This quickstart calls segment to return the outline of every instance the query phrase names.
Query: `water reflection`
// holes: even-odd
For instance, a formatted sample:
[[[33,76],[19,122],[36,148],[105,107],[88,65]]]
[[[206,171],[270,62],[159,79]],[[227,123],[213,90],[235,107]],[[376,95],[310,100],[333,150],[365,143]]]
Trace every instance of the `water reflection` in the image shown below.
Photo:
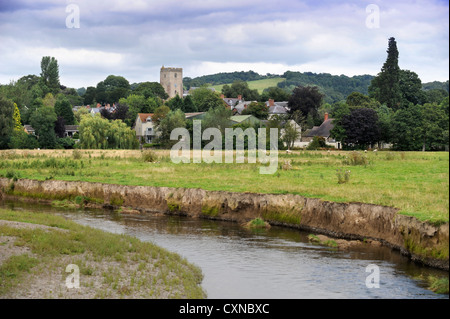
[[[33,205],[28,207],[14,205],[14,209],[30,209],[56,213],[82,224],[116,233],[125,233],[146,241],[152,242],[171,251],[176,252],[201,267],[204,275],[203,286],[210,298],[272,298],[276,299],[323,298],[448,298],[448,295],[438,295],[424,288],[419,280],[412,279],[420,275],[433,275],[448,276],[448,273],[428,268],[419,267],[400,254],[386,247],[361,247],[346,251],[338,250],[310,243],[305,232],[278,227],[255,232],[234,223],[170,216],[138,215],[122,215],[108,211],[65,210]],[[365,282],[368,275],[365,268],[370,264],[376,264],[380,270],[380,289],[370,289],[366,287]]]

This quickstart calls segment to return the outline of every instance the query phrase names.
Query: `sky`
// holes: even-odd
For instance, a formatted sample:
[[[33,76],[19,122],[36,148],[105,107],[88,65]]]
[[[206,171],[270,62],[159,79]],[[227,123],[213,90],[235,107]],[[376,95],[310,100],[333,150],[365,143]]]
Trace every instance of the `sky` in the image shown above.
[[[252,70],[261,74],[282,74],[288,70],[350,76],[367,74],[377,75],[387,57],[388,38],[393,37],[397,40],[400,68],[416,72],[423,82],[449,80],[449,2],[440,0],[415,1],[405,0],[351,0],[347,1],[327,0],[323,1],[303,0],[46,0],[0,0],[0,84],[6,84],[28,74],[40,75],[40,61],[43,56],[53,56],[58,60],[61,85],[76,88],[94,86],[111,74],[124,76],[130,83],[158,81],[161,66],[183,68],[183,77],[194,77],[222,72],[245,71]]]

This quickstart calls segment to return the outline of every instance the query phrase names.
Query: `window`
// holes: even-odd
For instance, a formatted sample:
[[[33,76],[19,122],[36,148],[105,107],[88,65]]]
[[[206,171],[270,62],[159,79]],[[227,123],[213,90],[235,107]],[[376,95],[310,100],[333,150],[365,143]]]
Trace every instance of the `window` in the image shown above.
[[[176,74],[175,72],[174,77],[177,78],[177,73]]]

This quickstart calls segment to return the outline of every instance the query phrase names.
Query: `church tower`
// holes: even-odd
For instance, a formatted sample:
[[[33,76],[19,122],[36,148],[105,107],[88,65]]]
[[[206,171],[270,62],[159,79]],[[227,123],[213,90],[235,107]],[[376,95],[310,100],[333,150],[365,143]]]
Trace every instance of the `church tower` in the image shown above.
[[[183,95],[183,79],[182,68],[167,68],[162,66],[160,73],[160,83],[165,90],[171,99],[177,95],[179,95],[182,99]]]

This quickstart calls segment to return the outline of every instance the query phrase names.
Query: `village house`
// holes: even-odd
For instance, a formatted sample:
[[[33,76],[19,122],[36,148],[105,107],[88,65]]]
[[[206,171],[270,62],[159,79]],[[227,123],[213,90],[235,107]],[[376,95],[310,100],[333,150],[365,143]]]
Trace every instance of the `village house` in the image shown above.
[[[139,141],[141,141],[145,143],[152,143],[156,137],[155,126],[155,125],[152,119],[153,113],[139,113],[137,116],[135,123],[134,128],[136,132],[136,137],[137,137]]]
[[[77,125],[65,125],[65,128],[64,137],[71,137],[71,138],[76,134],[74,133],[79,133],[79,126]],[[35,129],[30,125],[24,125],[24,130],[27,134],[32,135],[36,135],[35,133]]]
[[[305,132],[302,137],[302,143],[303,147],[308,145],[312,141],[315,136],[324,138],[326,144],[331,146],[337,149],[343,148],[341,142],[334,140],[331,136],[331,130],[334,128],[333,119],[328,117],[328,113],[325,113],[323,123],[319,126],[315,126],[311,129],[306,131]]]
[[[269,119],[276,115],[281,116],[287,115],[288,113],[288,108],[287,110],[288,102],[286,101],[280,102],[276,102],[272,99],[269,99],[266,103],[266,105],[268,108],[269,115]]]
[[[229,98],[224,96],[224,94],[221,94],[221,98],[224,102],[227,108],[233,111],[233,114],[241,114],[242,110],[245,108],[243,103],[248,104],[251,102],[245,102],[245,101],[242,97],[242,95],[238,95],[238,97],[236,98]],[[236,106],[240,105],[239,106],[239,107]]]
[[[153,113],[138,113],[134,126],[134,129],[136,133],[136,136],[140,142],[147,143],[153,143],[157,137],[156,125],[152,119]],[[205,113],[203,112],[197,112],[193,113],[185,113],[185,118],[193,120],[196,119],[202,119]]]

